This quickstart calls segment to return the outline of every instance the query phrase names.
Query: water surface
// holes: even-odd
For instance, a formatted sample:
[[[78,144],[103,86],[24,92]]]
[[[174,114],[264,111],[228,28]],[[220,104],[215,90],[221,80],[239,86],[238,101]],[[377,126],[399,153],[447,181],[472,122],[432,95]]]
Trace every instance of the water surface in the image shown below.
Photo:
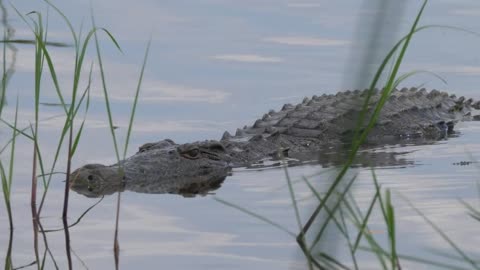
[[[219,139],[224,130],[232,131],[252,122],[270,109],[280,109],[283,103],[301,101],[304,97],[353,88],[351,67],[361,59],[359,44],[363,31],[356,26],[359,18],[373,16],[377,11],[357,1],[243,1],[209,0],[199,2],[142,0],[135,2],[102,0],[92,3],[98,25],[105,26],[116,36],[122,47],[123,55],[102,37],[102,46],[118,136],[123,140],[146,40],[152,35],[152,47],[129,151],[132,155],[142,143],[170,138],[179,143],[207,139]],[[125,192],[122,196],[120,222],[121,268],[220,269],[305,269],[305,261],[293,238],[269,225],[214,200],[211,196],[187,198],[177,195],[162,195]],[[476,184],[478,172],[476,165],[460,166],[452,164],[471,160],[469,153],[475,157],[480,147],[477,141],[480,130],[478,123],[466,123],[459,126],[462,136],[427,145],[396,145],[370,151],[405,153],[395,157],[402,162],[376,167],[379,182],[395,191],[399,252],[450,262],[445,256],[431,255],[431,250],[453,253],[449,247],[396,193],[402,194],[446,232],[462,247],[478,257],[476,243],[478,223],[469,217],[458,198],[474,204],[478,203]],[[428,69],[447,79],[448,85],[430,75],[418,75],[405,82],[401,86],[424,86],[478,99],[480,65],[477,50],[480,40],[472,35],[440,29],[423,32],[414,38],[401,71]],[[296,232],[297,228],[284,172],[280,167],[262,170],[236,169],[214,193],[218,197],[258,213]],[[108,196],[71,230],[75,268],[114,269],[112,252],[116,197]],[[13,195],[14,224],[13,259],[15,267],[30,263],[34,257],[30,205],[32,145],[27,139],[19,139],[17,146]],[[95,76],[91,106],[84,133],[74,160],[74,168],[89,163],[114,164],[115,158],[104,107],[100,78]],[[15,75],[10,82],[4,118],[13,120],[15,98],[20,99],[20,123],[23,127],[33,120],[33,48],[22,44],[19,48]],[[477,24],[480,6],[476,1],[431,1],[420,24],[448,24],[480,32]],[[326,190],[331,174],[314,175],[329,168],[312,164],[289,168],[303,219],[317,206],[314,198],[300,180],[307,175],[320,191]],[[42,215],[44,228],[60,228],[63,196],[63,175],[53,179]],[[64,118],[54,118],[41,123],[40,142],[45,163],[50,164]],[[70,90],[73,68],[72,48],[52,48],[61,86]],[[360,205],[366,208],[373,191],[370,169],[361,167],[353,190]],[[90,10],[88,0],[71,3],[56,3],[78,27],[83,20],[88,26]],[[48,233],[48,243],[61,269],[66,267],[64,236],[62,232]],[[394,36],[399,37],[408,29],[419,7],[418,1],[406,1]],[[71,42],[67,28],[50,9],[49,37],[55,41]],[[71,222],[96,201],[72,192],[69,213]],[[332,231],[326,249],[349,262],[339,235]],[[32,38],[29,30],[11,9],[9,15],[18,38]],[[375,236],[384,241],[386,232],[380,216],[375,214],[371,228]],[[24,14],[35,9],[45,11],[45,5],[22,0],[14,5]],[[54,89],[46,75],[42,102],[57,102]],[[363,269],[378,269],[375,258],[366,253],[361,256]],[[0,236],[0,258],[4,259],[9,235],[3,232]],[[54,107],[42,107],[42,119],[62,113]],[[0,208],[0,230],[8,232],[8,223],[4,208]],[[4,142],[10,137],[10,131],[5,127],[0,133]],[[58,170],[66,169],[64,152]],[[93,49],[87,58],[88,63],[96,59]],[[54,268],[49,259],[47,269]],[[422,269],[418,264],[410,269]]]

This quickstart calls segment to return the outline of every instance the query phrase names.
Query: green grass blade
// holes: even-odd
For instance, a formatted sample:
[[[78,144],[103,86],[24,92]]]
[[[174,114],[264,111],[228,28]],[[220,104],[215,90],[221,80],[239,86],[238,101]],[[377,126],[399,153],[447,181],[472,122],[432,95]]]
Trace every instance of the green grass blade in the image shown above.
[[[345,197],[345,196],[356,179],[358,175],[355,175],[347,184],[344,189],[338,196],[338,198],[334,205],[331,209],[331,215],[329,215],[323,223],[320,229],[310,247],[309,250],[311,250],[318,244],[322,237],[331,219],[331,216],[334,216],[337,209],[339,208]]]
[[[35,45],[36,40],[32,39],[13,39],[7,40],[3,39],[5,40],[0,40],[0,43],[9,44],[14,44],[31,45]],[[49,46],[62,48],[71,47],[72,45],[62,42],[56,42],[48,41],[43,43],[45,43],[45,45]]]
[[[146,49],[140,74],[140,77],[139,77],[134,99],[130,116],[129,124],[126,139],[124,148],[123,159],[127,158],[126,157],[129,142],[134,119],[139,95],[141,86],[141,84],[143,80],[144,71],[146,66],[149,53],[149,51],[151,43],[151,38],[150,38],[148,43]]]
[[[91,80],[92,76],[93,62],[90,68],[89,77],[87,86],[79,101],[79,103],[77,107],[74,112],[74,118],[79,108],[86,96],[86,100],[84,117],[82,121],[81,125],[75,137],[74,142],[72,146],[72,151],[71,149],[72,156],[74,155],[77,147],[80,140],[81,135],[83,131],[83,130],[90,104],[90,94]]]
[[[439,227],[426,216],[417,208],[405,197],[402,194],[401,196],[418,215],[422,217],[425,221],[427,223],[449,244],[452,249],[456,251],[459,256],[460,256],[475,269],[480,269],[476,262],[472,259],[454,242],[449,238],[447,234],[442,231]]]
[[[106,81],[101,54],[97,33],[98,32],[94,31],[94,38],[96,47],[97,57],[100,69],[100,73],[105,102],[109,124],[110,129],[116,155],[117,161],[121,161],[120,160],[119,150],[115,133],[114,128],[113,120],[110,105],[107,88]],[[94,16],[93,15],[93,10],[91,18],[93,27],[96,27],[95,24]],[[118,45],[115,41],[114,44]]]
[[[450,264],[442,263],[438,261],[429,260],[424,258],[421,258],[409,255],[402,254],[398,254],[399,258],[406,261],[410,261],[420,263],[429,266],[434,266],[451,270],[469,270],[472,268],[466,268],[455,265]],[[364,251],[371,252],[377,252],[369,248],[360,246],[359,249]],[[384,252],[385,251],[381,251],[379,252],[383,252],[384,256],[389,256],[388,253]]]
[[[103,195],[99,200],[89,207],[79,216],[75,222],[69,225],[68,224],[68,228],[71,228],[79,224],[83,218],[87,214],[101,202],[103,201],[104,197]],[[41,230],[41,232],[46,233],[61,231],[63,231],[66,229],[64,228],[58,228],[60,229],[55,229]]]
[[[387,218],[388,234],[389,239],[391,246],[391,269],[396,269],[398,264],[398,260],[396,250],[396,245],[395,224],[395,216],[394,209],[393,205],[391,201],[391,194],[389,189],[387,189],[386,194],[386,206],[385,204]],[[401,269],[400,267],[397,268]]]
[[[375,252],[374,252],[377,258],[383,269],[387,269],[387,264],[384,258],[386,253],[388,258],[389,256],[375,240],[371,234],[368,228],[368,220],[376,200],[374,198],[372,203],[371,203],[368,211],[366,216],[364,217],[359,208],[357,203],[353,197],[350,198],[351,206],[348,199],[343,202],[346,206],[350,213],[350,216],[346,216],[351,219],[353,224],[359,229],[358,233],[364,235],[364,237]],[[355,253],[359,248],[357,247],[358,243],[355,243],[353,251]],[[376,195],[378,199],[380,193],[377,191]],[[360,237],[358,235],[356,241],[360,241]]]
[[[447,81],[444,78],[437,74],[436,73],[425,70],[414,70],[401,75],[396,79],[393,85],[393,89],[397,88],[398,85],[403,81],[414,75],[420,74],[423,73],[431,75],[435,77],[447,85]]]
[[[325,210],[330,218],[332,218],[337,227],[342,234],[347,238],[348,238],[346,232],[346,226],[342,226],[341,224],[333,214],[329,207],[327,206],[325,206]],[[303,180],[310,190],[321,204],[322,200],[323,202],[323,199],[319,193],[308,180],[306,177],[302,177]]]
[[[215,200],[223,204],[238,210],[253,217],[258,219],[275,227],[295,238],[297,235],[290,231],[286,228],[281,225],[270,220],[245,208],[239,206],[229,202],[217,197],[214,197],[214,201]]]
[[[5,170],[3,166],[3,164],[0,159],[0,173],[2,184],[2,190],[4,195],[4,199],[6,204],[9,203],[10,191],[8,183],[8,178],[6,175]]]
[[[16,131],[16,132],[33,141],[34,140],[33,136],[26,134],[28,133],[23,132],[30,127],[20,130],[18,129],[13,125],[4,120],[5,119],[0,119],[0,122],[4,123],[6,125],[11,128],[11,129]]]
[[[470,211],[469,214],[470,216],[478,221],[480,221],[480,211],[474,208],[473,206],[461,199],[458,200]]]
[[[290,197],[293,207],[295,214],[296,221],[300,232],[302,228],[302,224],[298,207],[290,177],[288,170],[287,165],[282,155],[282,159],[283,167],[286,179]],[[299,241],[299,245],[303,247],[307,247],[306,239],[304,234],[301,233],[298,238],[297,236],[297,241]],[[308,265],[310,270],[313,270],[313,266],[311,256],[312,258],[311,253],[305,253],[305,255],[307,259]],[[302,250],[305,250],[309,252],[309,250],[307,249],[302,248]]]
[[[331,266],[335,265],[334,269],[339,269],[350,270],[350,268],[349,268],[333,257],[325,253],[320,253],[319,255],[324,261],[328,261],[329,263],[334,264]]]
[[[66,23],[68,27],[71,32],[72,36],[74,40],[75,47],[78,47],[78,41],[76,33],[73,26],[65,15],[65,14],[49,1],[47,0],[43,0],[51,7],[63,18]]]
[[[6,59],[6,48],[7,48],[6,44],[4,44],[3,49],[3,59],[2,64],[3,62],[2,80],[1,83],[2,87],[1,91],[0,108],[0,118],[3,111],[3,108],[5,104],[6,93],[8,76],[7,72]],[[7,37],[7,34],[5,33],[6,29],[5,31],[4,29],[4,37]]]
[[[9,169],[9,173],[8,177],[9,187],[11,187],[13,178],[13,170],[15,153],[15,149],[17,133],[16,130],[17,130],[18,116],[18,108],[19,106],[18,97],[17,97],[15,113],[13,129],[12,130],[12,137],[11,142],[12,140],[11,147],[10,156]]]
[[[361,225],[360,225],[358,234],[355,241],[353,249],[355,253],[358,247],[363,234],[363,233],[367,228],[368,221],[370,217],[374,207],[379,197],[379,191],[377,190],[370,204],[366,214],[362,221]]]

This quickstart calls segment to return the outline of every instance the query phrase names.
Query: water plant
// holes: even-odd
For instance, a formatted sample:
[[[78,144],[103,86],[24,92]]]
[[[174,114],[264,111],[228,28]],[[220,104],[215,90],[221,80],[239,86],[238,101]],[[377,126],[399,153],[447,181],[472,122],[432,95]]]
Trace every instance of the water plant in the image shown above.
[[[56,169],[62,148],[67,144],[67,164],[62,215],[63,227],[65,234],[65,243],[68,268],[72,270],[72,264],[69,229],[68,221],[69,188],[72,180],[70,179],[71,163],[79,144],[90,104],[90,94],[93,66],[93,61],[90,65],[85,89],[80,91],[80,83],[84,76],[84,65],[88,46],[94,38],[105,100],[116,156],[120,162],[120,157],[114,130],[110,108],[97,32],[102,31],[121,52],[120,46],[111,33],[107,29],[96,26],[92,15],[92,27],[83,37],[82,28],[77,32],[66,15],[49,1],[43,1],[58,14],[64,21],[71,33],[74,56],[72,85],[70,90],[61,89],[55,64],[51,57],[50,46],[68,46],[67,43],[47,41],[48,27],[45,27],[44,19],[41,13],[36,11],[30,12],[24,15],[12,5],[12,8],[31,30],[34,40],[16,40],[6,37],[2,40],[4,56],[3,60],[2,101],[4,97],[10,73],[6,66],[5,50],[8,44],[30,44],[35,46],[34,95],[34,122],[26,128],[21,129],[17,127],[17,112],[13,124],[0,118],[1,122],[10,127],[13,133],[12,138],[8,143],[11,147],[10,160],[6,170],[4,163],[0,161],[0,177],[2,181],[2,189],[10,223],[12,237],[14,227],[10,202],[16,137],[22,135],[32,141],[33,160],[31,190],[31,208],[33,224],[34,253],[35,263],[38,269],[44,269],[47,254],[49,254],[56,268],[58,269],[56,262],[48,247],[48,243],[45,233],[53,230],[44,230],[40,220],[40,215],[46,199],[51,181]],[[41,117],[42,78],[46,66],[57,95],[58,103],[53,104],[63,109],[64,117],[63,127],[60,132],[53,160],[48,172],[42,158],[42,151],[37,139],[40,137],[39,124]],[[133,124],[135,112],[150,44],[148,43],[132,108],[126,139],[123,156],[125,158]],[[39,178],[42,178],[43,188],[41,200],[37,208],[37,187]],[[40,255],[38,235],[39,231],[43,235],[45,249],[42,260]],[[11,244],[5,262],[6,269],[13,268],[11,261]],[[84,113],[83,119],[77,120],[82,106]],[[118,248],[118,232],[115,232],[115,244]],[[80,127],[76,128],[75,121],[80,121]],[[70,96],[70,101],[66,102],[65,96]],[[117,206],[117,214],[120,206],[120,199]],[[118,227],[118,213],[117,215],[117,229]],[[83,215],[76,222],[80,221]],[[6,104],[2,102],[0,106]],[[84,214],[91,209],[90,207]],[[2,150],[6,149],[6,145]]]
[[[456,27],[437,25],[417,26],[429,0],[424,0],[412,24],[409,32],[395,44],[387,54],[376,71],[370,84],[359,115],[357,124],[348,152],[348,158],[336,173],[326,192],[320,194],[311,183],[312,179],[303,178],[304,182],[317,199],[319,203],[304,223],[301,220],[292,183],[285,163],[285,176],[295,215],[295,220],[299,227],[299,232],[295,234],[283,226],[245,208],[219,198],[214,198],[220,202],[266,222],[294,236],[298,244],[305,256],[309,269],[361,269],[358,263],[357,254],[359,250],[371,252],[377,256],[379,266],[383,269],[401,269],[401,260],[414,261],[423,264],[445,268],[452,267],[451,265],[397,253],[397,247],[395,205],[389,188],[383,192],[372,167],[372,176],[376,190],[364,215],[360,210],[350,189],[356,178],[356,174],[350,178],[346,177],[360,147],[365,141],[370,131],[374,126],[385,103],[393,90],[404,80],[414,75],[426,71],[414,71],[399,75],[399,70],[413,36],[423,30],[433,28],[441,28],[457,30],[477,35],[476,33]],[[346,241],[351,257],[351,264],[347,265],[341,260],[323,252],[317,252],[316,248],[326,233],[326,229],[331,221]],[[380,209],[385,224],[389,248],[385,249],[369,232],[368,223],[372,213],[376,208]],[[477,264],[424,215],[412,205],[411,206],[421,216],[440,234],[465,262],[469,263],[474,269],[478,269]],[[374,106],[373,112],[369,113],[368,107],[372,106],[371,97],[384,75],[389,64],[391,65],[383,85],[380,99]],[[357,229],[355,238],[349,233],[347,223],[352,225]],[[470,215],[474,218],[478,216],[478,211],[467,205],[470,210]],[[365,239],[369,246],[365,247],[360,245],[362,239]],[[445,81],[436,74],[430,73],[441,80]],[[313,230],[311,237],[306,236]],[[313,239],[309,244],[306,239]],[[458,265],[453,267],[461,270]],[[325,213],[320,219],[320,213]]]

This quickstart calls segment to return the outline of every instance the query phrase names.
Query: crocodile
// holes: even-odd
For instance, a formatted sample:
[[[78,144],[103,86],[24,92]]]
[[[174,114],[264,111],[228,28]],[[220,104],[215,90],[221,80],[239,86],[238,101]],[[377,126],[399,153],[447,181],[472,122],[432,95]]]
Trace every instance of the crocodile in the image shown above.
[[[264,164],[270,160],[278,160],[287,157],[290,161],[312,160],[321,155],[331,155],[342,151],[355,132],[359,116],[366,96],[370,96],[366,115],[367,119],[373,114],[375,106],[382,96],[382,90],[375,89],[347,91],[304,98],[302,102],[296,105],[286,104],[278,111],[271,110],[251,125],[236,130],[235,136],[225,131],[220,140],[209,140],[183,144],[178,144],[168,139],[142,145],[137,153],[122,162],[108,166],[100,164],[88,164],[74,171],[71,175],[72,182],[71,188],[79,193],[93,197],[118,191],[133,186],[132,190],[139,190],[138,186],[154,183],[171,187],[171,183],[178,183],[172,190],[160,189],[166,193],[174,193],[173,189],[179,190],[186,183],[207,183],[211,179],[223,179],[230,173],[232,167],[246,167],[255,164]],[[374,145],[396,144],[400,142],[440,140],[454,133],[454,125],[460,121],[480,120],[478,113],[480,102],[439,91],[413,88],[393,89],[385,102],[376,123],[369,133],[365,145]]]

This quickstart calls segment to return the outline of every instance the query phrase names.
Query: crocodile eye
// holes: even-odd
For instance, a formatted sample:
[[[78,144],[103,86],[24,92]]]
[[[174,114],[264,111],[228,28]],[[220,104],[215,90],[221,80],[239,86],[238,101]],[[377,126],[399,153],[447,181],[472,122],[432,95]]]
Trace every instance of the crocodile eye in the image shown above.
[[[92,176],[94,175],[88,175],[87,179],[90,181],[92,181],[94,177]]]
[[[182,153],[182,156],[189,159],[195,159],[199,158],[199,156],[200,152],[198,148],[194,148],[194,149],[189,150]]]
[[[87,188],[89,192],[93,192],[93,187],[89,186]]]

